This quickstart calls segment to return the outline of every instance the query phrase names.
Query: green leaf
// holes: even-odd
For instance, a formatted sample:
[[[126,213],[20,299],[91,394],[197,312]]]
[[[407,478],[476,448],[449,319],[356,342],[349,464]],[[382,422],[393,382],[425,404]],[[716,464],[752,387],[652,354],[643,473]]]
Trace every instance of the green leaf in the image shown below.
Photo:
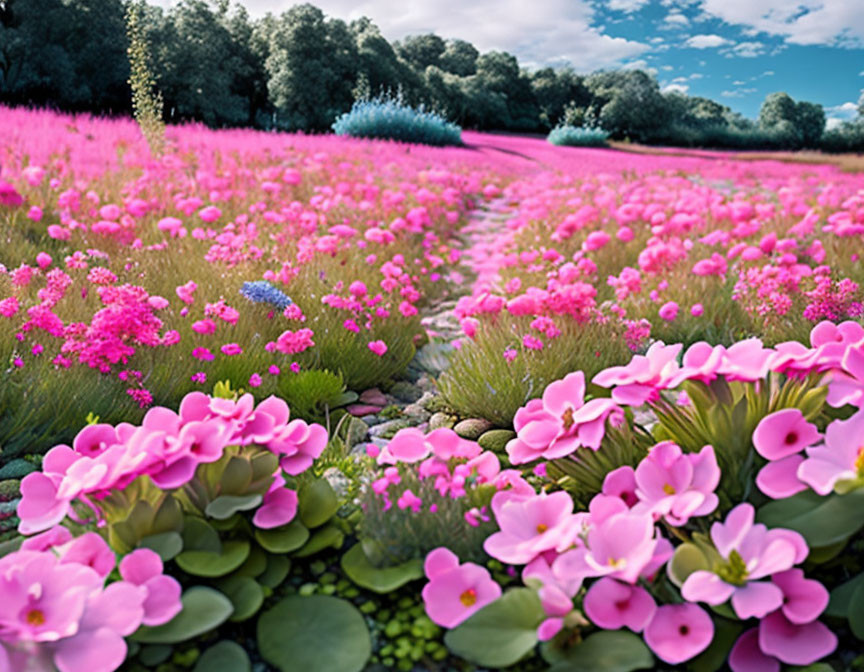
[[[186,551],[196,550],[197,551],[207,551],[218,553],[221,551],[221,543],[218,532],[204,520],[196,516],[187,516],[184,522],[184,526],[182,535],[183,541],[183,546]]]
[[[237,622],[245,620],[251,617],[261,608],[264,598],[262,587],[252,578],[235,574],[219,582],[216,586],[231,600],[234,610],[230,620]]]
[[[371,564],[363,550],[362,546],[358,542],[342,556],[341,567],[352,581],[358,585],[378,593],[388,593],[412,581],[423,577],[424,575],[422,559],[416,558],[397,566],[378,568]]]
[[[210,502],[205,509],[205,513],[210,517],[219,520],[224,520],[229,518],[236,513],[240,511],[246,511],[257,507],[261,502],[263,498],[259,493],[254,495],[238,496],[225,495],[218,497]]]
[[[344,533],[335,525],[330,524],[315,531],[305,545],[293,555],[297,557],[307,557],[327,548],[340,548],[344,540]]]
[[[271,589],[277,588],[287,577],[291,567],[291,561],[283,555],[277,555],[267,554],[267,566],[265,571],[257,579],[259,583]]]
[[[224,544],[221,554],[208,551],[186,551],[177,556],[175,560],[182,569],[192,575],[212,578],[224,576],[235,570],[244,563],[250,553],[250,545],[248,541],[229,541]]]
[[[148,667],[155,667],[166,661],[170,657],[174,650],[174,646],[158,644],[159,645],[150,645],[142,646],[136,657],[140,663]]]
[[[153,644],[173,644],[187,641],[199,636],[219,626],[231,616],[233,608],[229,599],[217,590],[202,586],[195,586],[186,590],[181,598],[182,610],[168,623],[154,627],[142,626],[130,637],[139,642]]]
[[[667,573],[669,578],[676,586],[680,588],[689,576],[696,571],[701,570],[706,570],[710,568],[709,562],[705,555],[695,544],[689,543],[684,543],[676,549],[674,554],[667,566]]]
[[[220,492],[239,495],[246,492],[252,481],[253,475],[253,471],[252,466],[248,460],[237,456],[232,456],[221,475],[220,482]]]
[[[317,479],[302,486],[298,493],[298,503],[301,521],[307,528],[313,528],[324,524],[338,511],[339,505],[337,497],[329,482],[324,479]]]
[[[852,633],[860,640],[864,640],[864,584],[859,584],[852,595],[847,612],[847,616]]]
[[[361,613],[350,602],[329,596],[314,595],[309,597],[293,596],[284,599],[262,614],[258,621],[257,633],[259,650],[263,658],[283,672],[359,672],[363,670],[371,654],[371,641],[368,629]]]
[[[267,564],[267,553],[256,544],[251,546],[250,553],[248,557],[241,567],[237,570],[237,574],[254,578],[259,576],[265,571]]]
[[[183,550],[183,540],[180,534],[176,532],[168,532],[147,536],[141,539],[138,547],[151,549],[159,555],[163,562],[171,560]]]
[[[564,658],[552,666],[549,672],[629,672],[654,667],[654,658],[641,638],[630,632],[620,631],[602,631],[592,634],[579,644],[566,650]]]
[[[830,600],[825,612],[826,615],[845,619],[848,618],[849,609],[854,595],[856,591],[860,586],[864,586],[864,573],[861,573],[849,580],[838,586],[831,591]]]
[[[526,588],[516,588],[510,590],[497,600],[482,608],[461,624],[446,634],[445,643],[454,654],[474,664],[495,668],[502,668],[514,664],[533,649],[537,642],[536,629],[545,617],[537,592]]]
[[[844,541],[864,526],[864,517],[860,514],[864,503],[864,493],[860,490],[844,495],[831,494],[823,497],[808,489],[791,497],[771,502],[760,508],[756,519],[770,527],[780,527],[794,530],[800,533],[811,547],[825,547]]]
[[[238,644],[232,641],[222,640],[205,650],[198,660],[193,672],[251,672],[251,663],[245,650]]]
[[[255,537],[259,544],[266,550],[272,553],[286,553],[294,551],[303,546],[309,538],[310,534],[307,528],[302,525],[299,521],[295,520],[288,524],[277,528],[263,530],[259,529],[255,531]]]

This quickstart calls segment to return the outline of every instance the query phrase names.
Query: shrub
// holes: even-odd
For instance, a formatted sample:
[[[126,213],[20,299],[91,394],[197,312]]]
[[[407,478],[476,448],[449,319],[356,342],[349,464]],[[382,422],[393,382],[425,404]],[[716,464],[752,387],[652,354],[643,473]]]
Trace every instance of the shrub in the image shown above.
[[[362,99],[355,102],[350,111],[338,117],[332,127],[336,135],[366,138],[384,139],[440,146],[461,144],[461,128],[436,113],[407,105],[399,98],[388,96],[381,96],[371,99]]]
[[[601,147],[606,146],[609,135],[608,132],[600,128],[595,128],[577,127],[566,125],[559,125],[552,130],[547,137],[547,141],[554,145],[561,146]]]

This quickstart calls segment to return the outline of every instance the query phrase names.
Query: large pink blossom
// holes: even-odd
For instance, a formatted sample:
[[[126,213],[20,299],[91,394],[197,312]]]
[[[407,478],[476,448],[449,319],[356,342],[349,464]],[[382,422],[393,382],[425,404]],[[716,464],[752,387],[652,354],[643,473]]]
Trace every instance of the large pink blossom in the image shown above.
[[[500,597],[502,591],[500,585],[492,579],[489,573],[484,567],[468,562],[460,565],[458,557],[446,548],[442,547],[434,550],[427,555],[423,568],[429,581],[424,587],[422,593],[426,611],[432,621],[443,627],[454,628],[484,606]]]

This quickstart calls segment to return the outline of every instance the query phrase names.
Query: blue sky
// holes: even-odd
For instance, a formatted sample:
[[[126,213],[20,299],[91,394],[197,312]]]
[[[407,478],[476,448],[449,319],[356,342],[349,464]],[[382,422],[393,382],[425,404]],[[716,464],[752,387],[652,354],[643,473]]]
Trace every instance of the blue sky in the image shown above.
[[[500,49],[516,54],[522,63],[533,67],[570,64],[581,73],[609,67],[640,67],[655,73],[663,88],[710,97],[749,117],[755,117],[767,92],[787,91],[792,97],[822,103],[830,120],[855,117],[856,104],[864,88],[864,0],[310,0],[330,15],[348,20],[368,15],[391,41],[412,33],[434,32],[445,38],[468,39],[482,51]],[[278,13],[296,3],[291,0],[242,0],[254,17],[270,11]],[[169,6],[177,0],[155,0],[158,4]]]

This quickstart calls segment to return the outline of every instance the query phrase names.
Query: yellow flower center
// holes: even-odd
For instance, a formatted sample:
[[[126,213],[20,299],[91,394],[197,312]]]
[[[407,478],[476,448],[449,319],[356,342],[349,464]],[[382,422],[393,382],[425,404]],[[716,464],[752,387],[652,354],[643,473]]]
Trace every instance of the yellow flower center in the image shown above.
[[[46,621],[44,613],[38,609],[31,609],[27,614],[25,618],[28,625],[34,626],[38,627],[44,625],[45,621]]]
[[[715,573],[725,582],[737,586],[743,586],[747,584],[748,573],[746,565],[737,550],[733,550],[729,555],[727,562],[721,565],[715,569]]]
[[[672,495],[676,494],[676,491],[674,487],[667,483],[666,485],[665,483],[662,489],[664,493],[671,496]]]
[[[619,568],[623,568],[626,563],[626,559],[623,558],[619,559],[613,558],[609,558],[608,563],[609,567]]]
[[[562,415],[562,420],[565,430],[569,430],[573,426],[574,422],[573,417],[574,412],[572,408],[567,408]]]
[[[536,526],[536,532],[540,534],[544,533],[549,529],[547,525],[542,523],[541,523]]]
[[[860,446],[858,451],[858,455],[855,461],[854,465],[858,476],[864,478],[864,446]]]
[[[476,590],[472,588],[465,591],[460,595],[459,599],[462,604],[466,607],[470,607],[474,605],[477,601],[477,597]]]

